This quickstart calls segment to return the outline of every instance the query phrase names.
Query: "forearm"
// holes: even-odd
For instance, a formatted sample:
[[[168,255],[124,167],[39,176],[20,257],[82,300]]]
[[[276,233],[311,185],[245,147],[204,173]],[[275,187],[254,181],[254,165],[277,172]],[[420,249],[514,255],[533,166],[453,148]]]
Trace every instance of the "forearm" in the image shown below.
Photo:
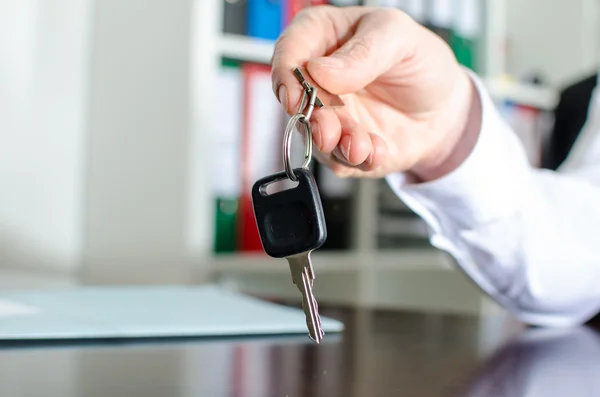
[[[520,141],[500,118],[489,99],[484,94],[481,132],[472,151],[456,169],[432,181],[423,183],[408,183],[405,174],[389,175],[388,181],[399,197],[428,222],[434,231],[431,240],[434,245],[451,253],[456,259],[460,267],[485,291],[501,304],[526,322],[543,325],[561,325],[583,322],[600,308],[600,267],[596,256],[600,247],[600,218],[600,186],[587,178],[534,169],[530,167]]]

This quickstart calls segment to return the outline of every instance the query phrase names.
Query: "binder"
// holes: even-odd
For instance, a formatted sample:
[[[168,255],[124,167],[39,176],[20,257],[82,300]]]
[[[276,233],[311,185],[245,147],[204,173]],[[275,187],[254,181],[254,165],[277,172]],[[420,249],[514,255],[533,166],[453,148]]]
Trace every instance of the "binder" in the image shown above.
[[[451,46],[452,40],[452,31],[454,20],[455,4],[455,0],[429,0],[429,6],[428,17],[429,24],[428,28],[438,35],[447,43]]]
[[[378,5],[380,7],[396,8],[401,9],[403,8],[405,0],[379,0]]]
[[[242,68],[244,89],[243,94],[242,160],[241,166],[242,176],[242,191],[240,205],[240,218],[238,224],[238,250],[249,252],[259,252],[263,250],[254,215],[251,196],[251,190],[254,183],[259,179],[265,176],[283,170],[281,157],[283,132],[280,128],[282,118],[285,114],[281,106],[272,91],[270,72],[270,66],[261,64],[247,63]]]
[[[248,0],[221,0],[224,2],[223,9],[223,32],[231,34],[246,35],[247,31],[247,12]]]
[[[341,7],[350,6],[357,6],[364,5],[364,1],[362,0],[329,0],[328,4],[335,6]]]
[[[327,0],[284,0],[284,6],[283,11],[285,16],[283,19],[284,29],[302,9],[313,6],[323,5],[327,4]]]
[[[478,72],[479,67],[478,56],[478,47],[481,23],[483,16],[480,0],[457,0],[457,5],[453,20],[453,32],[451,45],[458,62],[464,66]]]
[[[354,200],[353,198],[355,183],[353,179],[337,177],[329,168],[319,163],[314,163],[314,176],[317,182],[325,215],[326,226],[329,231],[327,239],[321,250],[346,250],[351,248],[352,242],[352,231],[354,230],[353,213]]]
[[[274,41],[278,38],[281,33],[283,24],[284,0],[245,0],[248,2],[247,7],[247,35],[252,37]]]
[[[424,25],[427,23],[427,14],[426,5],[424,0],[404,0],[403,11],[407,13],[412,18],[417,22]]]
[[[396,8],[401,10],[411,17],[417,22],[421,24],[425,24],[426,16],[426,5],[424,0],[379,0],[379,6],[384,7]]]
[[[212,130],[212,141],[211,150],[213,170],[213,185],[215,220],[215,232],[214,249],[215,253],[232,252],[236,250],[236,227],[240,194],[241,194],[241,161],[240,157],[241,153],[240,143],[242,128],[242,75],[239,63],[224,59],[219,72],[219,89],[216,93],[217,108],[221,114],[216,118],[216,122]]]
[[[377,245],[379,249],[423,248],[426,249],[432,248],[429,238],[429,227],[419,216],[401,201],[397,197],[386,182],[383,180],[379,182],[378,207],[377,236]]]
[[[539,109],[510,101],[504,101],[497,105],[500,113],[509,125],[521,142],[527,155],[528,160],[531,166],[535,167],[539,167],[541,163],[545,122],[545,114]]]
[[[42,345],[49,347],[52,342],[100,342],[108,340],[121,341],[135,339],[197,337],[224,338],[239,338],[247,341],[248,336],[301,336],[303,341],[306,333],[305,315],[302,310],[272,303],[243,294],[235,293],[216,285],[207,284],[199,286],[89,286],[51,291],[3,291],[0,295],[0,305],[12,309],[13,313],[1,317],[0,340],[5,346],[9,341],[15,346],[34,342],[38,348]],[[344,330],[344,324],[324,315],[321,319],[324,331],[331,335],[324,342],[330,340],[332,336]]]
[[[293,19],[305,6],[306,0],[284,0],[284,8],[283,28],[287,27]]]

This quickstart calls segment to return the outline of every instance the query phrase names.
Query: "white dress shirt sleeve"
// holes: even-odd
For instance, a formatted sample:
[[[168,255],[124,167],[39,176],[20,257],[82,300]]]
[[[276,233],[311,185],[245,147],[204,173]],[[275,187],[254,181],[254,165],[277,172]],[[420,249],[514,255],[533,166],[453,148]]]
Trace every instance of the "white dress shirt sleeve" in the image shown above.
[[[413,184],[401,173],[389,175],[386,179],[396,194],[430,226],[432,245],[451,254],[459,267],[487,294],[522,321],[538,326],[566,326],[579,324],[586,321],[600,310],[600,133],[600,117],[593,114],[582,134],[565,169],[556,172],[530,167],[523,145],[497,111],[494,104],[479,79],[473,75],[483,106],[482,125],[476,146],[464,163],[451,173],[434,181]]]

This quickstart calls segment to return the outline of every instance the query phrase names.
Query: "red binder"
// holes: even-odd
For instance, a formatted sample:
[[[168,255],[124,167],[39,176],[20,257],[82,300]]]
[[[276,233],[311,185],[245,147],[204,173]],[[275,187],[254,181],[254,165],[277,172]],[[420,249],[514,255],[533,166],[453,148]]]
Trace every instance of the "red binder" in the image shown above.
[[[328,0],[286,0],[284,7],[284,11],[285,15],[283,19],[284,26],[287,26],[296,15],[304,8],[312,6],[323,5],[328,4]]]
[[[271,71],[269,65],[247,63],[242,69],[244,83],[243,104],[242,151],[241,171],[242,179],[242,192],[240,200],[238,234],[238,250],[248,252],[264,252],[258,231],[252,205],[251,190],[254,183],[259,179],[282,169],[281,149],[283,134],[281,127],[282,120],[285,115],[277,99],[273,93],[270,74]]]

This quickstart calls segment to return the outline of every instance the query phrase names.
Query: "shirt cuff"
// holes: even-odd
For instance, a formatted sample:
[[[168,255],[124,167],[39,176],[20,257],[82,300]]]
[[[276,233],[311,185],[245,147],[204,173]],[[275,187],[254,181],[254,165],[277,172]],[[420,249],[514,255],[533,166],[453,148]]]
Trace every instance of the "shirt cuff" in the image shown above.
[[[524,148],[519,139],[501,117],[481,80],[472,71],[468,72],[474,83],[482,105],[482,123],[475,147],[463,163],[453,171],[438,179],[422,183],[414,183],[403,173],[394,173],[387,176],[386,180],[396,195],[435,229],[439,228],[440,223],[450,222],[457,229],[468,229],[493,222],[515,212],[520,207],[531,170]]]

